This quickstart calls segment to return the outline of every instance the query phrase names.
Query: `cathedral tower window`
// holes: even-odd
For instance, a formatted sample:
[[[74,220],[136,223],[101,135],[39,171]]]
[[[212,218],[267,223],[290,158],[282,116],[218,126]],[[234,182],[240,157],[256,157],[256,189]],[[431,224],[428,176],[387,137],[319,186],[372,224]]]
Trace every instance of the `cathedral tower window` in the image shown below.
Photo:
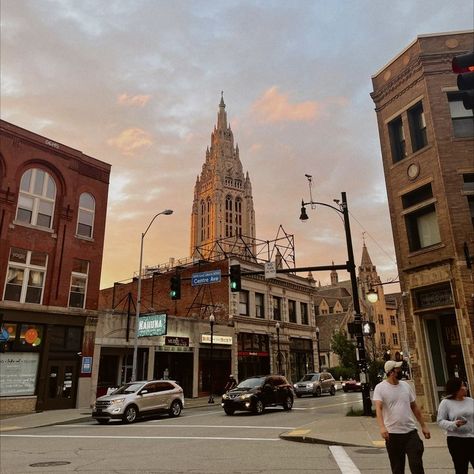
[[[235,217],[236,223],[235,221],[236,227],[236,235],[240,237],[241,235],[242,237],[242,200],[238,197],[235,202]]]
[[[205,231],[206,225],[205,227],[206,209],[205,202],[203,201],[201,201],[201,241],[204,240],[205,240]]]
[[[232,219],[232,214],[233,202],[232,198],[229,194],[226,198],[225,211],[225,236],[228,237],[232,236],[233,232]]]

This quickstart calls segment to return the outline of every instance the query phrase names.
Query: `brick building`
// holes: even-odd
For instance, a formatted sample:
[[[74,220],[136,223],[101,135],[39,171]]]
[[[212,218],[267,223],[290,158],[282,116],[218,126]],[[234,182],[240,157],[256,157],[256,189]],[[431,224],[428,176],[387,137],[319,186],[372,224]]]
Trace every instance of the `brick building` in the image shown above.
[[[90,396],[90,371],[98,304],[110,166],[69,147],[1,120],[0,165],[0,275],[2,334],[7,341],[0,356],[0,411],[7,412],[68,408],[88,404]]]
[[[419,400],[428,416],[435,414],[447,378],[457,376],[467,379],[472,390],[474,384],[474,350],[473,343],[474,321],[474,286],[472,269],[468,268],[464,248],[474,255],[474,120],[472,112],[464,109],[456,85],[456,75],[451,72],[451,61],[453,56],[474,50],[474,31],[419,36],[397,56],[372,77],[373,87],[372,98],[375,103],[392,226],[404,304],[409,346],[412,350],[412,371]]]

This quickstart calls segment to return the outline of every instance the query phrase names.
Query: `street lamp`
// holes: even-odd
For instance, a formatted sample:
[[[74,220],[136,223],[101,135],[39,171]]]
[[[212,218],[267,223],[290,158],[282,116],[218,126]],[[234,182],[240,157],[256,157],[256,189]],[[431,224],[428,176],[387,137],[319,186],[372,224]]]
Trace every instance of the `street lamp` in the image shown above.
[[[367,298],[369,302],[373,304],[377,302],[378,300],[378,294],[376,290],[372,287],[370,287],[367,293]]]
[[[372,412],[370,396],[370,386],[367,379],[367,369],[364,340],[362,332],[362,321],[357,282],[350,226],[348,206],[345,192],[341,192],[341,201],[335,199],[334,202],[339,206],[337,207],[329,204],[313,201],[311,196],[311,201],[306,203],[302,200],[301,209],[300,220],[307,221],[308,217],[305,206],[310,205],[313,210],[316,205],[328,207],[334,210],[343,216],[348,257],[346,264],[346,268],[350,275],[352,291],[354,314],[354,321],[357,326],[356,339],[357,344],[356,351],[358,362],[363,376],[362,383],[362,398],[364,415],[371,416]]]
[[[281,375],[281,361],[280,342],[280,323],[278,322],[276,322],[275,329],[276,327],[277,341],[277,360],[278,374]]]
[[[160,215],[170,215],[174,212],[170,208],[156,214],[152,219],[149,224],[144,233],[141,234],[140,259],[139,266],[138,281],[137,294],[136,317],[134,347],[132,369],[132,374],[131,381],[133,382],[137,380],[137,365],[138,343],[139,319],[140,314],[141,298],[141,286],[142,274],[143,252],[143,246],[144,238],[150,227],[153,223],[156,218]]]
[[[315,329],[316,333],[317,350],[318,362],[318,371],[321,372],[321,368],[322,364],[321,362],[320,343],[320,330],[318,326],[317,325]]]
[[[211,313],[209,317],[210,329],[211,340],[210,355],[210,365],[209,369],[210,377],[210,393],[208,401],[209,405],[214,403],[213,392],[213,338],[214,330],[215,318],[214,314]]]

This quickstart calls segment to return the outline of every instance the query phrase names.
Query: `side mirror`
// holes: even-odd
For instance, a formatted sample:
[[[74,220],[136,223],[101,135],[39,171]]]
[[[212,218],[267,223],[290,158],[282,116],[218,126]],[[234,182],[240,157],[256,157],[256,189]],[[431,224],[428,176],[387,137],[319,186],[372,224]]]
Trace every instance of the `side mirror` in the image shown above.
[[[146,389],[144,389],[140,391],[139,395],[143,395],[148,393],[148,390]]]
[[[266,390],[271,390],[272,388],[270,384],[266,383],[265,385],[264,383],[263,389]]]

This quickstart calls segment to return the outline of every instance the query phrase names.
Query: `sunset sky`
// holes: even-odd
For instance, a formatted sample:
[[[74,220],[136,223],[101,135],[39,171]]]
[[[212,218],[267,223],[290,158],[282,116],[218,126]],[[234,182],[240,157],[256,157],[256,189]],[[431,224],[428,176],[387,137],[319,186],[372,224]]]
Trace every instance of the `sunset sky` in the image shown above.
[[[158,217],[145,238],[144,264],[153,265],[189,255],[190,219],[194,185],[202,166],[216,118],[222,89],[228,115],[243,166],[252,182],[258,239],[274,239],[280,223],[288,234],[294,234],[297,266],[344,264],[347,258],[343,224],[336,213],[326,208],[308,209],[309,221],[299,222],[300,199],[310,200],[306,173],[313,176],[313,200],[331,203],[347,191],[356,262],[360,263],[363,234],[370,254],[384,282],[397,277],[374,105],[370,97],[372,76],[419,35],[473,29],[473,0],[368,1],[282,0],[238,1],[158,0],[1,0],[1,118],[74,148],[112,165],[102,277],[102,288],[131,277],[139,265],[140,236],[156,213],[171,207],[175,214]],[[324,284],[329,281],[329,273],[313,275]],[[347,273],[340,272],[340,279],[348,279]]]

